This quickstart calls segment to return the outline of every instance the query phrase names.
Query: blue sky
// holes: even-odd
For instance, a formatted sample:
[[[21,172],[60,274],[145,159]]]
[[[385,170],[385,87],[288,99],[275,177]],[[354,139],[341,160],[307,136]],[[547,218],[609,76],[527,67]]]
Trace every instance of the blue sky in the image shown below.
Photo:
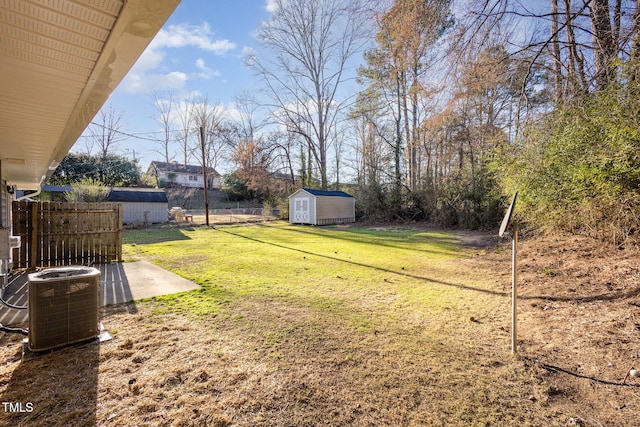
[[[190,94],[206,95],[211,103],[220,103],[226,108],[232,108],[234,96],[243,90],[254,91],[258,86],[258,79],[243,64],[242,54],[244,49],[257,47],[258,43],[253,34],[261,22],[268,19],[270,4],[268,0],[215,1],[205,0],[183,0],[144,53],[108,100],[104,107],[111,106],[116,115],[121,116],[120,130],[140,138],[128,137],[119,142],[114,150],[131,159],[134,153],[144,171],[152,160],[161,160],[160,156],[152,151],[159,149],[158,145],[144,138],[160,137],[161,127],[155,119],[157,115],[153,105],[153,91],[163,94],[172,93],[175,99],[182,99]],[[82,136],[71,151],[82,151],[88,137]]]
[[[244,91],[257,95],[261,83],[254,73],[243,64],[243,53],[248,49],[255,49],[261,55],[259,43],[253,34],[263,21],[269,20],[274,0],[183,0],[107,102],[104,108],[112,108],[115,114],[121,117],[119,130],[127,134],[115,147],[115,152],[130,158],[136,157],[144,172],[152,160],[164,160],[158,152],[162,148],[153,138],[162,138],[162,126],[157,122],[158,113],[154,107],[153,92],[162,96],[171,93],[175,101],[180,101],[191,95],[204,95],[211,104],[220,103],[227,112],[232,112],[234,97]],[[85,151],[89,139],[86,132],[71,150],[76,152]],[[356,55],[350,71],[353,76],[362,58]],[[217,167],[222,174],[231,171],[232,165],[221,164]],[[355,83],[351,81],[347,91],[353,95]],[[342,93],[348,97],[349,93]]]

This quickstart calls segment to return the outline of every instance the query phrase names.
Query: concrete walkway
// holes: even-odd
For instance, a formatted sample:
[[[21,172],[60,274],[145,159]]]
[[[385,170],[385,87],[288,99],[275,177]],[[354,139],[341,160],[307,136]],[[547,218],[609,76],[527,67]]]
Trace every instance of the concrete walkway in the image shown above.
[[[104,306],[124,303],[150,297],[170,294],[197,289],[199,285],[145,261],[123,263],[103,264],[96,266],[101,272],[100,283],[100,305]],[[5,289],[4,299],[11,304],[25,307],[28,303],[28,275],[24,272],[18,276],[13,278],[12,282]],[[22,310],[10,309],[0,303],[0,323],[6,326],[28,322],[28,310]]]

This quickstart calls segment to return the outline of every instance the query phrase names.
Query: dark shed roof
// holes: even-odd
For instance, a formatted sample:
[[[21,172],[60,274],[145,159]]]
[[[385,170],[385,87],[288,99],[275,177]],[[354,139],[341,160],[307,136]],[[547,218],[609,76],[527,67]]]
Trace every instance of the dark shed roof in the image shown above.
[[[107,201],[114,202],[141,202],[164,203],[168,203],[168,199],[164,190],[154,189],[123,188],[122,188],[112,188],[107,198]]]
[[[345,192],[341,191],[335,191],[321,190],[305,188],[301,189],[313,195],[318,196],[327,196],[342,197],[353,198],[353,196]]]
[[[43,185],[42,187],[42,191],[44,192],[59,193],[69,192],[73,191],[71,185]]]

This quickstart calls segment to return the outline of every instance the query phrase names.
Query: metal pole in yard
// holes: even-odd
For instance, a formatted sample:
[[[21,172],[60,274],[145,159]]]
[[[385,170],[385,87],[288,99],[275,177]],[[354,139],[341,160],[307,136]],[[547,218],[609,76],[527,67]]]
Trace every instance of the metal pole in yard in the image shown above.
[[[503,219],[498,235],[502,237],[507,229],[511,229],[512,233],[512,325],[511,329],[512,337],[512,354],[517,356],[517,306],[516,302],[517,298],[517,291],[516,287],[517,279],[517,254],[518,232],[518,226],[517,221],[512,221],[512,219],[518,194],[516,190],[512,201]]]
[[[203,182],[204,188],[205,216],[205,220],[206,226],[209,226],[209,208],[208,201],[207,178],[208,178],[205,151],[205,135],[204,128],[202,125],[200,128],[200,134],[202,157],[203,172],[204,184]]]

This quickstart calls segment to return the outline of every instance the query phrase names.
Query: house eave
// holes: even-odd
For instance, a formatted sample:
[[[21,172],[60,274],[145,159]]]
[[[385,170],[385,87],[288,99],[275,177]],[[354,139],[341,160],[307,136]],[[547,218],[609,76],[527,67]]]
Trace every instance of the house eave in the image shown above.
[[[57,10],[39,2],[1,2],[0,7],[0,38],[4,47],[0,52],[0,135],[2,178],[11,186],[21,189],[37,189],[52,173],[148,45],[181,0],[104,0],[97,6],[89,7],[80,2],[65,2],[67,7]]]

